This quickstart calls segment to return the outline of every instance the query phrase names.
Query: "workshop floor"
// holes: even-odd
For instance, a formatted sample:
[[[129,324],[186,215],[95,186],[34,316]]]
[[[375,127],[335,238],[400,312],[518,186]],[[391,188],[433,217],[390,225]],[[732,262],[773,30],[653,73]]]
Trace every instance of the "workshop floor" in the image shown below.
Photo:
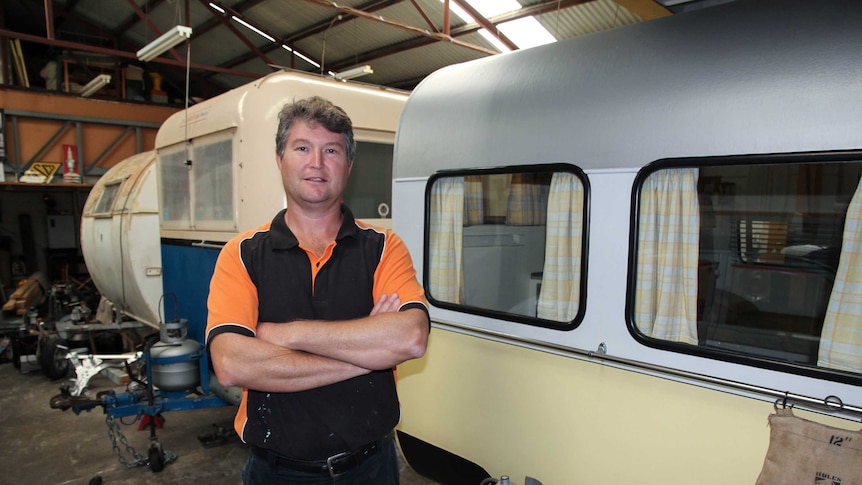
[[[61,381],[51,381],[39,369],[24,373],[5,359],[0,366],[0,472],[0,485],[97,485],[175,484],[241,485],[240,471],[247,455],[247,447],[232,435],[226,443],[205,447],[197,437],[211,434],[219,427],[230,428],[235,410],[230,407],[166,413],[164,428],[156,433],[164,449],[177,455],[177,459],[156,474],[147,467],[128,468],[121,464],[112,447],[104,414],[100,407],[76,416],[72,411],[62,411],[50,408],[49,402],[58,392]],[[137,422],[119,426],[130,446],[146,457],[149,431],[138,431]],[[420,476],[402,462],[401,485],[429,485],[434,483]],[[93,394],[106,389],[123,389],[100,375],[91,381],[90,388]],[[118,443],[125,461],[135,461],[123,444]]]

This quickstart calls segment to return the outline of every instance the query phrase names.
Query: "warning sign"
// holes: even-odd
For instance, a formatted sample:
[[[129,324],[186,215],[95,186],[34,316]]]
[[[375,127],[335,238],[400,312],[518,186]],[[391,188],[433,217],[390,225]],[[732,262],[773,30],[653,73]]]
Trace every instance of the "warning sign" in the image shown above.
[[[51,181],[54,175],[61,168],[61,163],[55,162],[34,162],[19,179],[20,182],[29,183],[47,183]]]

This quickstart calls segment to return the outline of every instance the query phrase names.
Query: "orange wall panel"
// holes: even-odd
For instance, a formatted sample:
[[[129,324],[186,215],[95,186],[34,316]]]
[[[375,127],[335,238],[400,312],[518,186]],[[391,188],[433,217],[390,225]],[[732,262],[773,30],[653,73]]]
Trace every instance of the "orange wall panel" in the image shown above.
[[[146,123],[159,125],[179,108],[84,98],[62,94],[36,93],[11,89],[0,89],[0,110],[46,114],[60,119],[46,119],[21,115],[17,117],[17,140],[13,135],[9,118],[6,119],[6,146],[7,160],[14,164],[17,160],[22,164],[28,163],[63,126],[65,116],[117,121],[119,125],[80,121],[81,145],[77,160],[90,170],[94,167],[106,169],[137,153],[136,129],[123,134],[126,128],[122,123]],[[67,158],[63,150],[63,145],[77,145],[76,125],[73,121],[49,147],[33,161],[61,162]],[[140,128],[142,151],[153,150],[158,128]],[[97,165],[93,165],[99,155],[104,155]],[[106,153],[102,154],[114,143],[117,143]],[[19,158],[15,159],[16,152]]]

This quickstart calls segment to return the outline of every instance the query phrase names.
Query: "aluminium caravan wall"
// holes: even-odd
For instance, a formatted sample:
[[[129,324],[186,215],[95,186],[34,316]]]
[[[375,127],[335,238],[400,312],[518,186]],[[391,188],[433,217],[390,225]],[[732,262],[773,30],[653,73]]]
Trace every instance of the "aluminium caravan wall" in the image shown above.
[[[862,51],[852,46],[862,44],[862,32],[840,9],[862,13],[860,2],[832,0],[825,2],[763,0],[728,4],[444,68],[430,75],[413,91],[401,117],[395,149],[395,183],[411,187],[403,199],[392,200],[397,210],[392,227],[402,235],[412,230],[423,234],[425,180],[437,171],[486,167],[501,167],[547,163],[569,163],[584,170],[590,184],[588,249],[585,314],[581,327],[565,333],[502,320],[469,318],[471,326],[591,351],[612,334],[620,339],[611,347],[617,356],[673,367],[685,360],[690,371],[765,386],[786,386],[818,396],[833,394],[859,395],[858,387],[663,351],[637,343],[626,329],[627,264],[635,177],[644,166],[663,158],[843,150],[860,146],[858,111],[862,110],[862,90],[856,88],[862,76]],[[409,246],[417,266],[424,266],[422,237]],[[431,314],[466,320],[464,314],[451,315],[434,308]]]
[[[395,179],[426,177],[438,170],[538,163],[571,162],[585,170],[636,169],[662,158],[859,149],[858,116],[862,95],[857,83],[862,74],[861,53],[856,47],[862,40],[862,31],[849,20],[862,6],[851,0],[806,1],[764,0],[736,2],[446,67],[428,76],[412,93],[401,119],[396,140]]]
[[[590,187],[585,317],[578,328],[565,332],[431,308],[432,316],[468,323],[482,329],[590,351],[606,340],[614,355],[678,369],[683,361],[688,371],[771,388],[783,388],[821,397],[831,394],[856,397],[862,403],[859,386],[656,349],[637,342],[627,330],[626,313],[633,196],[637,174],[648,164],[665,158],[844,150],[860,147],[862,56],[862,31],[843,11],[862,13],[860,2],[832,0],[824,2],[762,0],[751,2],[741,1],[444,68],[429,76],[413,91],[401,117],[395,149],[393,228],[401,235],[420,234],[407,242],[417,267],[424,267],[423,246],[426,180],[438,171],[567,162],[585,171]]]
[[[653,377],[497,342],[436,327],[432,330],[425,358],[398,366],[398,391],[403,411],[399,429],[483,466],[493,476],[509,475],[517,482],[530,475],[545,484],[612,483],[646,485],[693,483],[712,485],[754,483],[766,449],[768,433],[766,418],[772,408],[770,404],[684,385]]]

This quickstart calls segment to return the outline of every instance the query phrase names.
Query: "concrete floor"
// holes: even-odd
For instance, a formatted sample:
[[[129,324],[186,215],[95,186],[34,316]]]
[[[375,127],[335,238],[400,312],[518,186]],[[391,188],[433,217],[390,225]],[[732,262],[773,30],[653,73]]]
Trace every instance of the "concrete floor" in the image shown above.
[[[0,485],[89,485],[94,477],[100,477],[103,485],[174,484],[241,485],[240,471],[247,456],[247,447],[235,437],[218,446],[204,447],[197,436],[211,434],[218,426],[231,428],[235,407],[166,412],[164,428],[156,433],[164,449],[177,455],[176,461],[167,465],[162,472],[154,473],[147,467],[128,468],[120,463],[112,448],[107,431],[106,416],[100,407],[76,416],[71,410],[63,411],[49,408],[50,398],[58,394],[61,381],[51,381],[39,370],[23,373],[5,358],[0,366],[0,442]],[[149,439],[149,431],[138,431],[136,422],[119,426],[129,444],[141,455],[146,456]],[[431,485],[435,483],[418,475],[402,461],[401,485]],[[107,378],[99,376],[91,380],[90,387],[92,394],[109,389],[124,390]],[[121,445],[126,461],[135,460]]]

